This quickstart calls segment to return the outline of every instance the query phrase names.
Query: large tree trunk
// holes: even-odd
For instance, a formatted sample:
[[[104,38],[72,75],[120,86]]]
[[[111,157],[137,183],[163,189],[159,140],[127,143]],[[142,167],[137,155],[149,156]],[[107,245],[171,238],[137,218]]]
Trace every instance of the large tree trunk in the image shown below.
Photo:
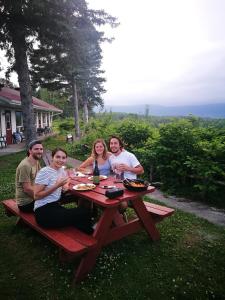
[[[14,29],[12,36],[12,43],[15,53],[15,63],[16,71],[18,75],[18,79],[20,88],[20,93],[22,108],[23,121],[25,138],[27,146],[32,140],[36,139],[36,132],[34,124],[35,124],[34,119],[34,113],[32,101],[32,91],[30,82],[28,64],[27,53],[27,49],[24,32],[20,28]]]
[[[83,99],[83,105],[84,119],[84,124],[87,124],[89,120],[88,109],[88,104],[87,106],[88,102],[86,98],[84,101]]]
[[[78,101],[77,90],[75,78],[73,76],[72,86],[72,90],[73,94],[72,96],[74,108],[74,113],[75,129],[75,134],[76,138],[80,138],[80,133],[79,120],[79,116]]]

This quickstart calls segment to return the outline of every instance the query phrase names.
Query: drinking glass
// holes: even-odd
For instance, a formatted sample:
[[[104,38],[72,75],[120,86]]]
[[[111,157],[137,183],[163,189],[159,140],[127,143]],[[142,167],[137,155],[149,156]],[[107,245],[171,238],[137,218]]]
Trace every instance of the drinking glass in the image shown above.
[[[118,166],[119,168],[119,163],[114,164],[112,165],[112,169],[115,180],[115,182],[122,182],[124,178],[124,172],[120,170],[119,170]]]

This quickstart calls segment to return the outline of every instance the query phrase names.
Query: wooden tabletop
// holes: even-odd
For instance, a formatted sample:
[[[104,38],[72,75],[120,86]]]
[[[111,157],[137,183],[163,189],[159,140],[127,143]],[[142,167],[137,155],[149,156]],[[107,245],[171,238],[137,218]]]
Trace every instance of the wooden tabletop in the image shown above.
[[[69,188],[70,192],[80,197],[85,198],[101,206],[106,207],[111,207],[118,206],[120,202],[125,201],[134,200],[132,199],[138,198],[154,191],[155,187],[151,186],[150,185],[146,191],[137,191],[139,192],[127,190],[124,186],[123,183],[115,183],[115,179],[112,177],[108,177],[107,179],[101,180],[99,185],[96,186],[93,190],[83,191],[74,190],[73,187],[74,186],[80,183],[92,183],[92,180],[89,180],[88,177],[77,177],[73,176],[75,177],[71,177]],[[120,188],[124,190],[124,194],[121,196],[117,196],[116,198],[110,199],[109,198],[105,196],[105,192],[108,190],[103,187],[106,186],[114,186],[118,188]]]

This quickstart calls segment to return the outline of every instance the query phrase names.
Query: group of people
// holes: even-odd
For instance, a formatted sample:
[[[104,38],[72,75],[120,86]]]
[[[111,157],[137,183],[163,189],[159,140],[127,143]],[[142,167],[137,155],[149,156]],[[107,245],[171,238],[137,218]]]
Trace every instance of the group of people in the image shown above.
[[[43,152],[43,146],[41,141],[35,140],[28,145],[27,157],[21,161],[16,170],[16,198],[19,209],[24,212],[29,212],[34,211],[35,217],[38,224],[46,228],[58,228],[72,225],[86,233],[91,234],[93,230],[91,219],[91,211],[88,207],[80,206],[73,208],[67,208],[60,204],[60,200],[63,194],[68,188],[68,177],[63,167],[65,166],[67,158],[67,154],[65,150],[61,148],[57,148],[52,151],[52,160],[50,165],[43,168],[39,167]],[[125,178],[134,179],[138,175],[144,172],[143,168],[135,155],[125,150],[122,140],[116,136],[112,136],[109,140],[109,147],[110,151],[108,151],[105,141],[102,139],[97,139],[93,144],[91,156],[80,165],[78,170],[83,171],[87,168],[94,169],[96,160],[99,168],[100,175],[109,176],[112,171],[121,173]]]

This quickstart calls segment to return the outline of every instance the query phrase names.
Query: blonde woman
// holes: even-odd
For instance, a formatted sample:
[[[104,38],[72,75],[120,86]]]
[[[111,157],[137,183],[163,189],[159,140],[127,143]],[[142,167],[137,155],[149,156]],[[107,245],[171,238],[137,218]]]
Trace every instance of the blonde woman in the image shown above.
[[[97,160],[98,164],[99,172],[100,170],[100,175],[104,175],[109,176],[111,171],[110,163],[109,162],[109,158],[111,154],[111,152],[108,152],[108,150],[105,141],[102,139],[99,139],[95,140],[92,147],[92,151],[91,156],[86,159],[78,168],[79,171],[83,172],[88,168],[92,168],[92,170],[94,169],[95,165],[95,160]]]

